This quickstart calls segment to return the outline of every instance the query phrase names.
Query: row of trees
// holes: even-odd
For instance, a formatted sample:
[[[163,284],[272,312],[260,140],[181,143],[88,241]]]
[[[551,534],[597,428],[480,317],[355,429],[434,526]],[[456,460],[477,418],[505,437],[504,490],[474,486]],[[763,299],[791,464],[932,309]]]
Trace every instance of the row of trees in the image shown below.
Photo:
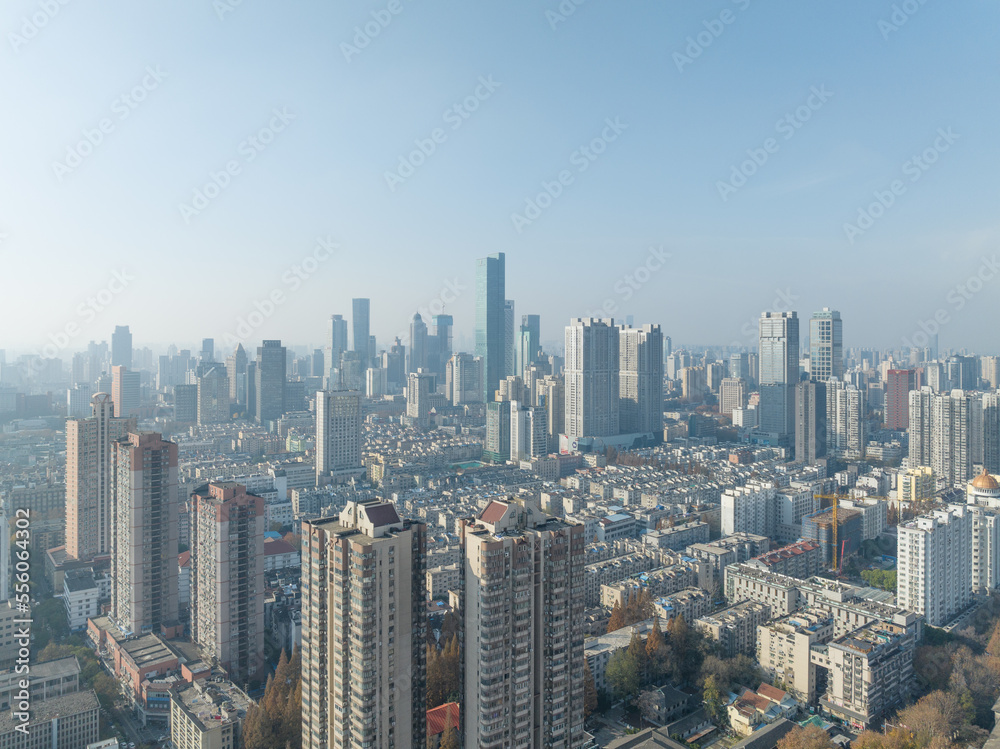
[[[457,702],[461,700],[461,653],[458,635],[454,634],[446,643],[443,648],[439,649],[433,645],[427,646],[427,661],[426,672],[427,694],[427,708],[432,709],[448,702]]]
[[[636,596],[632,596],[624,608],[616,601],[612,609],[607,629],[607,633],[610,633],[653,617],[655,610],[652,597],[647,590],[643,589]]]
[[[301,746],[302,702],[301,665],[299,649],[295,649],[290,660],[283,649],[274,674],[268,677],[263,697],[258,703],[251,705],[243,722],[242,731],[243,748],[248,749],[296,749]]]

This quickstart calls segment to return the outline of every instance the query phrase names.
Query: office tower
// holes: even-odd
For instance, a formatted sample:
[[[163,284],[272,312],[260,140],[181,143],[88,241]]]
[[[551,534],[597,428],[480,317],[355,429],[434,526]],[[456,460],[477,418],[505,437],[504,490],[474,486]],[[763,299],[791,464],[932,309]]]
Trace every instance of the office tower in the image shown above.
[[[983,461],[983,399],[956,389],[947,394],[935,394],[929,386],[910,392],[909,413],[909,458],[911,466],[931,466],[940,485],[944,487],[959,487],[972,478],[974,465]]]
[[[256,379],[256,421],[265,426],[279,418],[284,414],[284,396],[287,360],[286,349],[281,344],[280,340],[265,340],[262,347],[258,347],[255,375]]]
[[[620,432],[625,434],[652,433],[657,440],[662,439],[663,421],[663,382],[664,376],[662,342],[662,333],[659,325],[648,324],[638,328],[622,327],[619,334],[619,390]]]
[[[421,428],[426,428],[430,425],[431,395],[436,392],[436,379],[434,375],[428,372],[411,372],[408,377],[406,396],[406,415],[413,424]]]
[[[207,370],[197,378],[197,424],[202,425],[224,423],[230,421],[229,378],[225,369],[221,364],[209,364]]]
[[[723,379],[720,386],[719,403],[719,407],[720,413],[727,416],[731,416],[734,409],[741,409],[746,407],[748,394],[745,380],[737,377],[729,377]]]
[[[994,391],[982,394],[983,430],[983,464],[988,472],[992,474],[1000,474],[1000,392]]]
[[[136,415],[140,406],[140,373],[132,371],[121,365],[117,365],[112,368],[112,387],[111,396],[115,406],[115,414],[123,417],[130,417]]]
[[[515,367],[515,373],[524,379],[526,370],[538,361],[540,346],[540,315],[523,315],[520,327],[515,340],[515,352],[516,356]]]
[[[444,376],[447,363],[452,356],[453,336],[453,319],[451,315],[440,314],[432,316],[433,334],[429,336],[428,347],[428,368],[436,374]]]
[[[909,423],[909,392],[917,388],[916,379],[916,371],[912,369],[888,369],[887,374],[887,383],[885,399],[885,422],[888,429],[899,430],[907,430]]]
[[[484,458],[493,462],[505,462],[511,458],[510,451],[511,442],[510,437],[511,426],[510,419],[511,413],[509,400],[494,400],[486,403],[486,433],[483,452]]]
[[[96,393],[92,400],[92,417],[85,419],[69,419],[66,423],[66,549],[68,556],[81,561],[91,561],[94,557],[111,554],[111,501],[113,476],[112,465],[113,442],[134,429],[134,420],[115,417],[111,396],[106,393]]]
[[[619,344],[619,331],[612,319],[576,318],[565,329],[565,433],[571,438],[612,436],[619,434],[619,399],[620,395],[619,372],[620,361]]]
[[[665,356],[670,356],[672,352],[672,338],[669,336],[665,336],[664,341],[664,350]]]
[[[132,336],[128,325],[123,326],[116,326],[112,335],[111,346],[111,366],[120,366],[128,368],[132,368],[133,351]]]
[[[365,377],[365,396],[369,398],[378,398],[389,393],[387,375],[387,370],[381,367],[371,367],[366,370]]]
[[[825,383],[809,381],[796,384],[795,403],[796,427],[795,432],[795,461],[810,464],[827,454],[827,391]]]
[[[515,342],[516,336],[515,313],[515,304],[514,300],[505,300],[503,312],[503,320],[505,347],[504,352],[504,376],[511,376],[516,374],[515,370],[516,348]]]
[[[946,509],[936,510],[898,526],[898,551],[897,604],[902,608],[924,616],[927,624],[938,627],[946,625],[972,602],[972,539],[973,521],[972,514],[966,506],[950,504]]]
[[[174,387],[174,421],[180,424],[195,424],[197,421],[198,409],[198,388],[196,384],[179,384]]]
[[[265,511],[263,498],[247,493],[246,487],[234,482],[211,482],[195,490],[191,497],[191,564],[190,583],[192,607],[191,620],[192,641],[200,646],[206,657],[226,670],[235,683],[244,684],[264,662],[264,549]]]
[[[483,394],[482,383],[482,360],[467,353],[456,353],[449,359],[446,371],[446,387],[452,405],[458,406],[473,403],[481,403]]]
[[[200,355],[200,361],[203,363],[211,363],[215,361],[214,344],[214,338],[204,338],[202,341],[202,345]]]
[[[353,351],[345,351],[341,356],[339,374],[335,381],[335,386],[328,389],[338,389],[361,390],[364,386],[364,378],[367,365],[360,355]],[[290,410],[286,404],[286,410]]]
[[[346,473],[357,474],[363,468],[362,457],[363,438],[361,394],[357,391],[318,391],[316,395],[316,471],[317,485],[321,485],[325,479]]]
[[[342,353],[348,350],[348,336],[347,321],[340,315],[331,315],[329,323],[327,355],[325,364],[326,368],[326,386],[331,389],[336,385],[335,376],[340,367]]]
[[[426,730],[426,532],[423,523],[401,519],[392,503],[375,501],[360,503],[351,501],[337,517],[303,522],[302,595],[302,749],[353,749],[360,746],[375,749],[403,749],[424,747]]]
[[[742,379],[748,383],[750,379],[749,374],[749,355],[746,353],[732,353],[729,359],[729,377],[732,378]]]
[[[409,331],[410,344],[408,354],[406,370],[407,374],[413,373],[420,369],[427,369],[428,330],[420,314],[416,313],[413,317]]]
[[[360,356],[367,366],[369,358],[370,328],[370,300],[366,298],[354,298],[352,302],[352,350]]]
[[[476,518],[463,520],[460,533],[464,559],[464,600],[460,610],[464,618],[464,727],[466,747],[540,747],[569,749],[582,746],[584,691],[584,529],[582,524],[570,524],[542,513],[536,500],[513,499],[506,501],[492,500]]]
[[[233,354],[226,358],[226,368],[230,390],[230,401],[238,406],[240,411],[246,410],[247,400],[247,374],[248,358],[242,343],[239,343]]]
[[[505,376],[507,342],[505,336],[505,253],[498,253],[476,260],[476,308],[475,355],[483,360],[483,384],[484,392],[483,403],[492,401],[501,379]]]
[[[809,327],[810,355],[810,379],[816,382],[826,383],[832,376],[840,380],[844,374],[842,323],[840,312],[824,308],[811,316]]]
[[[979,381],[978,366],[979,362],[977,358],[972,356],[956,356],[949,357],[944,363],[945,373],[947,380],[947,389],[977,390]]]
[[[860,460],[864,458],[866,441],[864,416],[865,404],[863,392],[853,385],[832,378],[826,384],[826,446],[827,454],[847,460]]]
[[[795,420],[794,405],[795,384],[799,381],[799,330],[797,314],[793,312],[763,312],[759,322],[759,366],[760,404],[758,408],[761,432],[774,436],[779,443],[787,443],[794,435]]]
[[[117,441],[113,445],[112,543],[111,564],[111,618],[124,633],[138,635],[151,632],[159,634],[162,627],[178,625],[178,565],[177,558],[179,521],[178,506],[178,449],[175,443],[163,440],[158,433],[131,433]]]
[[[539,406],[545,409],[548,435],[548,452],[554,452],[559,450],[559,435],[565,433],[565,390],[563,377],[550,375],[544,377],[538,384],[538,400]]]
[[[325,374],[325,359],[323,349],[314,349],[309,359],[308,377],[322,378]]]
[[[382,354],[382,366],[386,371],[388,385],[391,391],[396,391],[404,385],[406,376],[405,367],[405,348],[398,337],[396,337],[390,349]]]

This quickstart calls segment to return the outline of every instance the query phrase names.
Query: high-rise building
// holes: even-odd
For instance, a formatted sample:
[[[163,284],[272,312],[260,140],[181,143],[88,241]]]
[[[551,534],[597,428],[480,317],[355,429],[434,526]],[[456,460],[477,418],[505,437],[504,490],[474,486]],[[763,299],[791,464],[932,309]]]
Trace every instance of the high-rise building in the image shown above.
[[[341,364],[341,355],[348,350],[348,333],[347,322],[342,315],[336,314],[330,316],[328,334],[328,343],[325,360],[326,376],[326,386],[331,389],[337,386],[336,377]]]
[[[648,324],[638,328],[624,327],[619,330],[619,408],[620,432],[625,434],[652,433],[658,441],[662,437],[663,425],[663,383],[664,375],[662,343],[662,333],[659,325]]]
[[[129,430],[134,430],[134,420],[115,417],[111,396],[106,393],[96,393],[92,400],[92,417],[85,419],[69,419],[66,423],[66,552],[70,557],[83,561],[91,561],[95,556],[111,554],[111,502],[113,477],[112,464],[113,442],[125,436]]]
[[[813,381],[825,383],[832,377],[842,379],[844,371],[842,321],[839,311],[824,308],[811,316],[809,327],[810,355],[810,377]]]
[[[795,420],[794,402],[795,386],[799,380],[799,328],[797,314],[793,312],[763,312],[759,322],[759,368],[760,404],[758,408],[760,431],[775,436],[778,442],[787,443],[794,438]]]
[[[524,379],[528,368],[538,361],[540,349],[540,315],[523,315],[521,324],[515,340],[515,352],[516,356],[515,367],[515,373]]]
[[[746,408],[748,395],[746,381],[739,377],[729,377],[723,379],[720,385],[719,402],[720,413],[727,416],[731,416],[733,410]]]
[[[776,535],[778,507],[777,493],[773,483],[752,481],[748,485],[729,488],[721,496],[721,530],[723,536],[730,536],[737,533],[750,533],[755,535],[771,537]]]
[[[529,460],[534,457],[540,457],[548,454],[548,443],[547,420],[545,409],[541,407],[524,406],[517,401],[510,401],[510,456],[512,460]]]
[[[511,430],[511,414],[510,401],[498,399],[486,403],[486,432],[483,453],[484,458],[496,462],[503,462],[511,458],[510,450],[511,444],[510,434]]]
[[[200,356],[201,363],[211,363],[215,361],[214,344],[214,338],[204,338],[202,341],[202,346]]]
[[[960,487],[973,477],[974,465],[983,461],[983,402],[981,398],[956,389],[946,394],[936,394],[928,385],[911,392],[909,404],[909,459],[912,466],[930,466],[941,487]]]
[[[197,421],[198,403],[198,389],[196,384],[179,384],[174,386],[174,420],[179,424],[195,424]]]
[[[430,413],[432,409],[431,396],[436,390],[435,376],[428,372],[421,371],[409,373],[408,377],[406,397],[406,415],[417,427],[426,428],[430,425]]]
[[[442,377],[445,375],[446,366],[452,355],[453,337],[453,316],[444,314],[432,315],[433,332],[428,338],[428,353],[427,360],[428,368],[434,373]]]
[[[620,420],[619,402],[620,394],[619,369],[620,365],[619,330],[612,319],[576,318],[565,329],[565,434],[571,438],[612,436],[619,434]]]
[[[367,367],[369,357],[370,335],[370,300],[366,298],[354,298],[352,302],[352,350],[361,356]]]
[[[224,366],[220,364],[209,364],[207,370],[197,377],[197,421],[198,425],[225,423],[230,420],[229,377]]]
[[[406,378],[405,365],[405,348],[399,338],[397,337],[390,349],[382,354],[382,366],[386,371],[387,380],[390,391],[396,392],[405,385]]]
[[[406,370],[408,375],[421,369],[427,369],[428,341],[428,329],[419,313],[415,313],[411,322],[409,333],[410,341]]]
[[[865,409],[864,393],[852,384],[848,384],[831,378],[826,384],[826,423],[827,427],[826,440],[827,453],[846,460],[860,460],[864,458],[866,441],[864,413]]]
[[[286,377],[287,357],[286,350],[279,340],[264,340],[262,346],[257,348],[256,375],[256,421],[265,426],[281,417],[284,413],[284,397]]]
[[[550,375],[545,377],[537,384],[539,406],[545,409],[546,415],[548,438],[548,452],[554,452],[559,449],[559,435],[565,433],[565,387],[563,377]]]
[[[888,369],[887,376],[885,402],[885,422],[888,429],[899,430],[907,430],[909,423],[909,392],[917,388],[916,369]]]
[[[1000,586],[1000,515],[997,510],[969,504],[968,508],[972,516],[972,543],[971,547],[972,563],[972,588],[974,594],[988,594]]]
[[[924,616],[928,625],[939,627],[948,624],[955,616],[968,607],[972,600],[972,545],[973,517],[968,508],[962,505],[950,505],[946,509],[936,510],[898,526],[898,553],[897,602],[900,607]]]
[[[482,383],[482,360],[467,353],[456,353],[449,359],[446,371],[447,390],[452,405],[457,406],[472,403],[482,403],[483,392]]]
[[[583,742],[584,668],[584,528],[543,514],[534,500],[513,499],[506,501],[491,501],[476,518],[463,521],[460,534],[464,557],[464,599],[461,611],[464,618],[464,717],[465,747],[581,747]]]
[[[809,381],[796,384],[795,403],[796,426],[795,431],[795,461],[811,464],[827,454],[827,389],[824,383]]]
[[[239,343],[233,354],[226,358],[226,368],[230,389],[230,402],[236,404],[239,411],[245,411],[247,404],[247,374],[248,358],[242,343]]]
[[[129,368],[133,367],[133,351],[132,336],[129,326],[116,326],[112,335],[111,346],[111,365]]]
[[[349,502],[339,517],[303,522],[302,595],[302,749],[352,749],[363,746],[378,749],[424,747],[426,731],[426,530],[421,522],[400,519],[393,504],[375,501],[364,503]]]
[[[176,443],[163,440],[158,433],[131,433],[113,443],[113,506],[111,562],[111,618],[125,634],[159,633],[162,627],[178,624],[178,450]]]
[[[245,683],[264,663],[264,549],[265,511],[263,498],[247,493],[246,487],[234,482],[212,482],[195,490],[191,498],[191,532],[190,583],[192,608],[191,621],[192,639],[212,661],[226,670],[235,683]]]
[[[328,478],[356,474],[363,468],[362,457],[363,436],[362,431],[362,413],[361,394],[357,391],[318,391],[316,395],[316,476],[318,485]]]
[[[988,472],[992,474],[1000,474],[1000,391],[982,393],[983,431],[983,464]]]
[[[501,379],[506,376],[506,351],[509,344],[506,340],[505,323],[505,253],[498,253],[476,260],[476,310],[475,355],[483,360],[483,373],[484,403],[492,401]]]
[[[705,396],[708,390],[707,384],[706,371],[704,367],[698,366],[688,366],[681,368],[678,372],[678,378],[681,382],[681,390],[683,399],[688,402],[700,402]]]
[[[112,389],[111,394],[115,407],[115,414],[123,417],[130,417],[136,415],[140,406],[140,372],[131,371],[121,365],[112,366]]]
[[[746,353],[732,353],[729,359],[729,377],[741,379],[749,383],[750,379],[749,362],[749,355]]]
[[[512,376],[516,374],[516,337],[517,327],[515,324],[515,301],[507,299],[504,303],[504,337],[505,341],[504,360],[504,376]]]

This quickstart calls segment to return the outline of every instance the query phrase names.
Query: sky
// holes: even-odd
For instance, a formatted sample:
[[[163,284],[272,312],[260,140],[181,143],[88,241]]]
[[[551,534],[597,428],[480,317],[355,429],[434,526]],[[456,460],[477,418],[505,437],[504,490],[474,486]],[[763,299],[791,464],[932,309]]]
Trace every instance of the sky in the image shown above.
[[[276,337],[289,345],[322,346],[330,313],[350,317],[351,297],[371,297],[372,330],[381,348],[405,330],[414,311],[454,315],[457,343],[472,344],[475,258],[506,252],[507,292],[520,314],[541,314],[543,341],[559,341],[570,317],[596,315],[658,323],[675,343],[754,345],[760,311],[795,309],[802,318],[827,305],[843,313],[845,346],[897,347],[938,326],[941,347],[996,352],[999,145],[996,31],[1000,8],[992,2],[846,0],[815,3],[716,0],[698,3],[592,0],[380,0],[370,1],[182,0],[160,3],[10,0],[0,25],[0,349],[64,355],[129,324],[136,347],[192,346],[213,336],[218,352]]]

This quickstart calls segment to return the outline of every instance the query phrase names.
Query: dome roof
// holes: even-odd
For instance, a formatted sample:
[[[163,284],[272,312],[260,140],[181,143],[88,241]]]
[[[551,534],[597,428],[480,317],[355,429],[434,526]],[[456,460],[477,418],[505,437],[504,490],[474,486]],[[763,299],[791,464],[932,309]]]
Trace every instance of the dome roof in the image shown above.
[[[1000,489],[1000,483],[984,469],[982,473],[972,480],[971,484],[974,489],[983,490],[992,490],[994,491]]]

